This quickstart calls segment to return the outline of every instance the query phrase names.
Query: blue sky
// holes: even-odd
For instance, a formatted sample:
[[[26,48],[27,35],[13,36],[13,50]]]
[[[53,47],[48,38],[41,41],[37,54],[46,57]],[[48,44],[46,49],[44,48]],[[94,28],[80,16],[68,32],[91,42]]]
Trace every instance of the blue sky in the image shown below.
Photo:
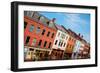
[[[56,19],[55,23],[59,25],[63,25],[64,26],[68,29],[70,29],[74,31],[74,32],[78,34],[79,33],[84,36],[82,37],[88,42],[90,42],[90,14],[78,13],[66,13],[56,12],[58,13],[54,12],[38,12],[41,14],[45,16],[50,19],[55,18],[56,18]]]

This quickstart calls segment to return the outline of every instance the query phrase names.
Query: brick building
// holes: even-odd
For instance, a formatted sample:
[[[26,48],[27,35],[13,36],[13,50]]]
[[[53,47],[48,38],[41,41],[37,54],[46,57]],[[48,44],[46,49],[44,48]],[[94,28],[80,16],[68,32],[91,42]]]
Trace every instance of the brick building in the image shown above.
[[[66,30],[66,31],[69,35],[69,40],[68,38],[67,45],[65,51],[65,55],[67,59],[71,59],[71,58],[73,51],[76,41],[76,37],[75,39],[76,35],[75,32],[74,32],[70,29]]]
[[[43,53],[41,52],[41,50],[41,48],[43,52],[43,48],[44,50],[45,51],[49,51],[51,48],[53,44],[55,37],[56,33],[56,29],[53,23],[54,19],[52,20],[50,20],[45,17],[41,15],[37,12],[29,11],[25,11],[24,14],[24,46],[29,46],[33,47],[32,49],[31,47],[31,52],[33,48],[33,50],[40,50],[37,52],[39,52],[43,54],[40,55],[42,55],[46,53],[44,52]],[[28,52],[28,49],[26,54],[29,54],[32,58],[32,54],[31,56],[30,53],[31,55],[30,50]],[[39,47],[40,49],[38,49]]]

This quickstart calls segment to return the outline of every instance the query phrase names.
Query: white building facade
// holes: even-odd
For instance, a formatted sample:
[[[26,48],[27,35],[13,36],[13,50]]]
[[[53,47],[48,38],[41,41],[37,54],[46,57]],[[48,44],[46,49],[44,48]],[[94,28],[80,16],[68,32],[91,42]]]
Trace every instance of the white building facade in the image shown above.
[[[67,46],[67,42],[69,38],[69,36],[66,31],[62,30],[61,30],[58,28],[54,42],[52,48],[55,49],[65,50],[66,46]]]

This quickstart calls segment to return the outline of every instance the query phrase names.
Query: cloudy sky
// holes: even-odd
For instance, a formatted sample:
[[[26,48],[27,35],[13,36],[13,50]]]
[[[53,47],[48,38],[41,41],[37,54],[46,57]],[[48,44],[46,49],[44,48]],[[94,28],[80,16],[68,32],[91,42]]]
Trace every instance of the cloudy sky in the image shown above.
[[[78,34],[79,33],[84,36],[82,37],[88,42],[90,42],[90,14],[88,14],[80,13],[82,14],[78,13],[62,13],[58,12],[60,13],[56,12],[58,13],[54,12],[38,12],[41,14],[45,16],[50,19],[55,18],[56,18],[56,21],[55,21],[58,25],[62,25],[66,27],[67,29],[71,29],[72,30]]]

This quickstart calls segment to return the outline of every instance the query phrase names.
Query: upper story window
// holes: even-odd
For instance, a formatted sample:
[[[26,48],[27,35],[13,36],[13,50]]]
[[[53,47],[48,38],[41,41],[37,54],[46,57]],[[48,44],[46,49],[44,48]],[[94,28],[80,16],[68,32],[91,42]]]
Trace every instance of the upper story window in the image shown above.
[[[51,46],[51,43],[50,41],[48,48],[52,47]]]
[[[55,46],[57,44],[58,40],[56,40],[55,42]]]
[[[66,43],[64,43],[63,47],[65,47]]]
[[[49,38],[50,32],[50,31],[48,31],[47,35]]]
[[[42,34],[43,36],[45,33],[45,29],[43,29]]]
[[[35,46],[36,44],[37,39],[35,37],[32,42],[32,45]]]
[[[63,43],[62,41],[60,46],[62,47]]]
[[[47,41],[44,42],[44,47],[46,47]]]
[[[40,31],[40,27],[37,27],[36,32],[37,33],[41,32]]]
[[[60,31],[58,34],[58,38],[60,35]]]
[[[66,36],[66,41],[68,38],[68,36]]]
[[[35,26],[31,25],[29,30],[30,30],[31,33],[34,29],[34,27]]]
[[[54,36],[54,33],[53,32],[51,38],[55,37]]]
[[[61,42],[60,40],[58,46],[61,46]]]
[[[24,22],[24,30],[27,26],[27,22]]]
[[[40,40],[38,46],[41,46],[42,40]]]
[[[61,38],[64,39],[65,39],[65,34],[61,34]]]

